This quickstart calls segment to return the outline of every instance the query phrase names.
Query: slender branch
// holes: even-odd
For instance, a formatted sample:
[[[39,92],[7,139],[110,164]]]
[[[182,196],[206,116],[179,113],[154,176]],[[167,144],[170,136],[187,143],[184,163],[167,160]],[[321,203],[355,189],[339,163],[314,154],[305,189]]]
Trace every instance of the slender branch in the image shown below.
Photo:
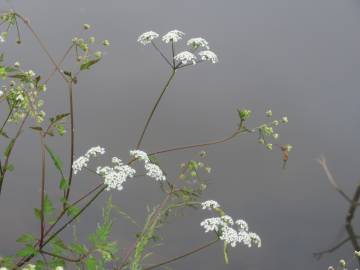
[[[159,267],[173,262],[184,258],[198,252],[211,246],[219,241],[219,238],[218,238],[214,240],[198,247],[188,252],[170,259],[149,267],[145,268],[144,269],[144,270],[148,270],[157,268]]]
[[[4,180],[6,174],[9,161],[9,159],[10,157],[16,142],[22,131],[24,125],[29,115],[29,113],[27,113],[23,119],[19,127],[15,136],[12,140],[12,146],[7,155],[3,165],[3,171],[1,175],[0,176],[0,196],[1,194],[2,188]]]
[[[152,40],[151,43],[155,49],[161,56],[170,66],[173,70],[174,67],[167,58],[156,45]]]
[[[83,255],[78,258],[74,259],[75,258],[70,258],[56,254],[43,250],[41,250],[41,253],[48,255],[52,257],[58,258],[66,261],[73,262],[79,262],[85,258],[86,258],[87,255]]]
[[[165,153],[175,151],[183,150],[187,149],[203,147],[218,144],[223,143],[228,141],[232,139],[243,132],[244,131],[238,130],[237,130],[234,132],[229,136],[222,139],[211,141],[204,143],[188,145],[184,146],[180,146],[172,148],[165,149],[150,153],[149,155],[153,155]]]
[[[40,216],[41,220],[40,229],[40,246],[42,246],[44,240],[45,226],[45,210],[44,206],[45,198],[45,179],[46,161],[45,159],[46,157],[44,137],[43,134],[40,134],[41,146],[41,194],[41,209]]]
[[[103,186],[94,196],[94,197],[81,208],[78,213],[76,213],[73,217],[57,230],[45,241],[44,240],[43,246],[47,244],[53,239],[60,233],[70,224],[80,215],[92,204],[92,202],[96,200],[97,198],[107,187],[108,186],[104,185]]]
[[[356,210],[359,205],[358,200],[359,202],[360,196],[360,184],[359,184],[353,196],[352,201],[352,202],[348,211],[347,218],[346,216],[346,221],[349,225],[352,221]]]
[[[143,129],[140,137],[136,146],[136,149],[139,149],[141,145],[146,131],[153,116],[164,94],[168,88],[170,84],[170,83],[174,77],[176,71],[177,70],[173,69],[169,78],[160,94],[155,103],[146,121],[145,125]]]
[[[351,198],[339,187],[331,173],[329,169],[328,168],[327,163],[325,157],[324,158],[323,156],[318,159],[318,162],[322,167],[325,172],[330,183],[337,192],[346,200],[350,203],[352,204],[353,202]]]
[[[71,186],[72,182],[73,173],[73,169],[72,165],[74,160],[74,147],[75,139],[74,141],[75,134],[74,117],[74,113],[73,94],[73,85],[72,81],[70,81],[68,87],[69,96],[70,116],[70,130],[71,128],[70,135],[70,145],[71,143],[70,150],[70,157],[69,170],[68,187],[66,191],[65,198],[67,200],[68,200],[70,193]],[[64,205],[65,207],[65,202]]]
[[[54,66],[65,81],[69,81],[68,80],[64,74],[61,71],[59,67],[47,48],[40,38],[38,34],[36,32],[32,27],[29,22],[29,20],[24,17],[20,14],[16,12],[14,13],[18,18],[22,19],[21,20],[26,26],[35,38],[39,44],[42,49],[45,53]]]
[[[0,133],[2,133],[5,126],[9,120],[10,117],[14,109],[14,106],[11,106],[11,107],[8,114],[7,115],[5,120],[0,129]]]

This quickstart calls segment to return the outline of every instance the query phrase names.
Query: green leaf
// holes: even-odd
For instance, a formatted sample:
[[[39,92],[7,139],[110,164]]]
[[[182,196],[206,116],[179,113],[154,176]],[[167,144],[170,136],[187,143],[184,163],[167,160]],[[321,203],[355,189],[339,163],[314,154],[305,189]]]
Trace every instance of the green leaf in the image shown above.
[[[69,186],[68,180],[67,180],[64,178],[63,177],[60,181],[59,188],[62,190],[66,190]]]
[[[86,268],[88,270],[96,270],[97,268],[97,263],[95,257],[91,256],[90,256],[85,260]]]
[[[61,174],[61,175],[63,174],[62,171],[63,165],[61,160],[46,144],[45,147],[50,156],[52,160],[54,165]]]
[[[45,269],[45,263],[41,260],[37,260],[35,264],[36,270],[41,270]]]
[[[80,209],[78,207],[74,206],[70,206],[67,211],[68,216],[74,217],[75,216],[79,213]]]
[[[34,208],[34,214],[37,219],[41,219],[41,213],[40,209],[36,208]]]
[[[79,255],[83,255],[87,253],[88,252],[87,248],[83,245],[79,243],[73,243],[69,245],[69,249],[78,254]]]
[[[11,154],[12,149],[15,143],[15,139],[12,139],[6,148],[4,152],[4,156],[7,157]]]
[[[91,66],[95,64],[101,60],[101,58],[97,58],[97,59],[87,61],[82,64],[81,64],[80,68],[81,72],[83,70],[89,70]]]
[[[36,250],[32,245],[28,245],[23,248],[23,249],[20,250],[15,254],[19,257],[26,257],[35,255],[37,251]]]
[[[14,169],[14,168],[13,164],[8,164],[6,168],[6,171],[12,172]]]
[[[26,233],[22,235],[16,240],[16,242],[30,245],[34,244],[36,240],[36,238],[32,235],[28,233]]]
[[[44,202],[44,214],[47,215],[53,214],[51,213],[56,209],[53,206],[53,204],[50,199],[48,195],[45,195]]]

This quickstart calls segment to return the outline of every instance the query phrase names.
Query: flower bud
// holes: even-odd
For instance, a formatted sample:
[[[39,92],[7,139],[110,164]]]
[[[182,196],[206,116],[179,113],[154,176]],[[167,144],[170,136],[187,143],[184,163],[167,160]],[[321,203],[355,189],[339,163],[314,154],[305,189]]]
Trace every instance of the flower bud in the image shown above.
[[[238,110],[239,118],[240,116],[241,121],[244,121],[248,119],[251,115],[251,111],[246,109],[241,109],[243,110]]]
[[[268,150],[272,150],[273,149],[273,145],[270,143],[269,142],[266,146],[266,147]]]
[[[20,63],[19,62],[15,62],[14,65],[15,68],[19,68],[20,67]]]
[[[110,42],[108,40],[104,40],[103,43],[104,46],[110,46]]]
[[[83,26],[84,30],[86,30],[90,29],[91,26],[88,24],[84,24]]]
[[[282,123],[287,124],[288,123],[288,119],[285,115],[283,118],[282,116]]]
[[[267,118],[268,117],[272,117],[273,114],[271,110],[267,110],[266,113]]]

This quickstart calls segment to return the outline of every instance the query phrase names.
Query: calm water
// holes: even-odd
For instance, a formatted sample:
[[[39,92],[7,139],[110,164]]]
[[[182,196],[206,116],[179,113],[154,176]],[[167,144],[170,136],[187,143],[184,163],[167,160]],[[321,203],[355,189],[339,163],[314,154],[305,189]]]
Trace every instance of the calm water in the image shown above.
[[[11,2],[1,1],[1,9],[15,8],[29,18],[52,52],[59,58],[84,23],[90,23],[98,38],[111,40],[112,45],[107,51],[103,61],[92,71],[84,74],[75,90],[77,113],[76,153],[81,153],[91,146],[100,144],[108,149],[109,155],[127,156],[128,149],[134,145],[144,120],[169,73],[168,68],[151,48],[142,47],[135,42],[139,33],[150,30],[164,33],[173,29],[184,30],[188,37],[199,36],[206,38],[220,59],[219,65],[199,65],[178,73],[175,82],[163,100],[144,141],[144,150],[151,151],[170,146],[201,142],[220,138],[231,132],[237,123],[236,108],[248,107],[254,111],[254,125],[263,120],[264,108],[271,107],[277,117],[287,114],[291,123],[280,131],[281,141],[295,145],[287,169],[283,172],[279,154],[266,151],[256,143],[256,137],[247,136],[208,149],[208,162],[214,166],[207,197],[217,199],[234,217],[242,217],[248,221],[251,229],[259,233],[264,241],[261,249],[236,248],[231,253],[231,265],[224,266],[219,245],[172,265],[176,269],[324,269],[341,258],[350,258],[353,249],[349,243],[318,261],[312,256],[314,252],[328,248],[346,238],[344,220],[347,204],[330,186],[316,159],[323,153],[339,183],[349,194],[353,192],[360,175],[358,167],[359,162],[360,66],[360,2],[356,0],[307,0],[165,1],[161,0],[143,1],[126,0],[82,1],[16,1]],[[32,209],[38,205],[39,153],[37,136],[27,130],[16,148],[23,150],[14,154],[15,164],[22,164],[7,180],[4,194],[1,198],[0,254],[10,254],[16,250],[15,238],[25,231],[36,231],[38,223],[32,218]],[[165,245],[157,249],[158,255],[153,259],[164,259],[181,253],[210,239],[210,235],[203,235],[199,225],[204,213],[188,211],[183,218],[173,218],[172,223],[164,228]],[[114,201],[141,223],[146,205],[160,202],[158,187],[139,179],[128,184],[123,192],[112,192]],[[50,65],[30,36],[24,33],[24,46],[5,45],[11,54],[9,61],[19,60],[25,68],[33,68],[39,72],[49,73]],[[66,89],[60,79],[56,77],[47,88],[46,109],[51,114],[66,111]],[[84,215],[78,229],[85,235],[96,227],[106,195]],[[114,236],[124,248],[133,242],[135,229],[119,218],[114,227]],[[176,164],[193,157],[197,150],[161,155],[161,160],[173,176],[177,171]],[[76,178],[76,194],[81,194],[97,181],[92,175]],[[66,151],[60,144],[67,142],[67,138],[48,141],[64,158]],[[49,193],[55,192],[58,179],[53,179],[49,185]],[[354,222],[354,230],[360,233],[359,222],[357,217]],[[40,63],[35,68],[31,63]]]

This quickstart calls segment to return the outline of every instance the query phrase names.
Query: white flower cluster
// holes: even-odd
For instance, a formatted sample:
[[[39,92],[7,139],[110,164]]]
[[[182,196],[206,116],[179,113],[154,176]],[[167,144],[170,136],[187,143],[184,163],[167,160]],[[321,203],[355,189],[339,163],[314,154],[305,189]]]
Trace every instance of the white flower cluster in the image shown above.
[[[236,247],[237,244],[242,243],[250,248],[254,243],[257,247],[261,247],[261,240],[259,236],[255,233],[248,231],[248,225],[243,219],[239,219],[234,222],[232,217],[227,215],[223,215],[218,217],[207,218],[199,224],[205,229],[205,233],[212,231],[216,232],[219,236],[220,239],[229,244],[233,247]],[[203,209],[213,210],[215,208],[219,208],[220,206],[216,201],[210,200],[201,204]],[[236,228],[233,228],[235,224]]]
[[[151,162],[146,152],[139,150],[131,150],[130,153],[130,155],[137,159],[143,160],[145,164],[144,166],[146,171],[146,175],[150,177],[155,179],[157,181],[164,181],[167,179],[166,178],[163,172],[159,166]]]
[[[219,61],[217,55],[213,52],[209,50],[205,50],[207,51],[203,51],[199,52],[199,55],[203,61],[210,61],[214,64],[218,62]]]
[[[104,177],[104,184],[107,185],[107,190],[113,189],[122,190],[123,188],[123,183],[128,179],[126,178],[131,178],[135,175],[136,171],[132,168],[129,166],[122,163],[121,159],[117,158],[118,157],[113,157],[111,162],[115,165],[112,167],[107,166],[103,167],[98,167],[96,171],[96,172]]]
[[[91,157],[95,157],[99,155],[103,155],[105,153],[105,149],[99,146],[95,146],[97,147],[93,147],[88,150],[85,155],[81,156],[77,159],[74,161],[72,166],[74,174],[76,174],[81,171],[84,167],[87,167],[88,163],[89,162]]]
[[[162,39],[165,43],[169,43],[170,41],[175,42],[179,41],[185,34],[184,32],[177,30],[172,30],[170,31],[162,37]]]
[[[221,205],[217,202],[213,200],[210,200],[206,201],[202,203],[201,204],[203,210],[213,210],[215,208],[219,208],[220,206]]]
[[[139,36],[137,41],[144,45],[151,43],[152,40],[158,38],[159,36],[160,35],[153,31],[149,31],[144,33]]]
[[[185,65],[186,64],[189,62],[193,62],[191,63],[196,64],[196,57],[193,53],[186,51],[182,51],[184,52],[181,52],[174,57],[175,60],[180,62]]]
[[[200,47],[206,48],[208,51],[210,48],[207,41],[204,39],[200,37],[196,38],[192,38],[187,41],[187,46],[189,46],[193,48],[194,49],[196,49]]]

